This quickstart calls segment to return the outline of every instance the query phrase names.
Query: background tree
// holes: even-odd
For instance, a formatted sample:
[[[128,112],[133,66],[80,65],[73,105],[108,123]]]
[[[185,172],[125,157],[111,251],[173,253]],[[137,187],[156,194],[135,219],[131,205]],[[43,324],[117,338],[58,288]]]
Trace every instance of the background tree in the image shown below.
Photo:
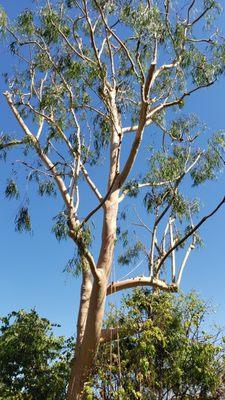
[[[66,342],[65,338],[56,336],[53,332],[53,328],[58,326],[50,323],[47,319],[39,317],[36,311],[26,312],[22,310],[21,311],[12,313],[1,319],[0,330],[0,398],[6,400],[61,400],[65,399],[66,391],[66,387],[69,375],[69,364],[72,339]]]
[[[210,332],[205,330],[205,326],[210,307],[193,292],[186,296],[182,295],[175,297],[170,294],[163,294],[153,293],[148,290],[137,289],[123,299],[122,309],[112,309],[106,321],[106,327],[115,326],[111,331],[111,340],[100,347],[99,355],[94,379],[90,386],[96,389],[92,391],[87,386],[88,399],[121,399],[164,400],[173,399],[180,400],[203,399],[223,399],[225,390],[224,371],[224,339],[221,330],[215,329]]]
[[[48,0],[40,2],[40,8],[24,11],[13,24],[8,21],[5,13],[1,10],[1,30],[6,35],[12,54],[18,59],[17,72],[4,74],[9,89],[5,93],[5,98],[21,129],[17,137],[1,136],[1,145],[4,151],[14,145],[22,148],[21,157],[16,164],[25,167],[26,187],[37,183],[39,195],[59,194],[63,202],[62,209],[55,218],[54,232],[58,240],[70,236],[76,247],[76,255],[68,264],[82,274],[82,281],[77,330],[76,352],[67,396],[68,400],[81,398],[84,385],[92,369],[101,337],[106,296],[129,287],[149,285],[160,290],[177,291],[185,266],[192,249],[201,242],[196,230],[222,206],[224,198],[211,213],[194,223],[194,216],[199,210],[198,201],[187,195],[191,179],[194,186],[213,178],[223,165],[224,135],[219,131],[207,142],[199,139],[204,128],[194,115],[184,115],[183,110],[186,100],[200,90],[211,87],[224,71],[225,53],[224,39],[214,21],[220,10],[219,3],[211,0],[183,2],[163,1],[103,1],[71,0],[52,3]],[[141,252],[145,254],[149,274],[110,284],[110,272],[115,255],[119,254],[118,262],[128,264],[138,258]],[[18,231],[31,229],[27,195],[15,221]],[[10,198],[19,194],[14,165],[13,176],[9,178],[5,195]],[[84,206],[82,201],[83,189],[87,186],[95,197]],[[133,226],[128,222],[135,216],[135,224],[146,230],[145,234],[133,233]],[[179,269],[174,256],[177,249],[181,250]],[[90,245],[95,234],[99,239],[99,248]],[[132,196],[136,209],[126,207]],[[101,179],[98,168],[104,163]]]

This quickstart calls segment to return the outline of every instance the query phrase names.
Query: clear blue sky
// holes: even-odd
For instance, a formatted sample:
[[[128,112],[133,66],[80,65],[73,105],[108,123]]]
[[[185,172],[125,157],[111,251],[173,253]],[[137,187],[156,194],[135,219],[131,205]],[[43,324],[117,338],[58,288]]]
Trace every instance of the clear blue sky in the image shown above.
[[[31,203],[33,230],[33,235],[15,233],[13,221],[19,206],[19,202],[13,201],[9,202],[3,199],[4,186],[8,173],[8,166],[1,162],[0,179],[1,203],[0,212],[1,236],[0,245],[1,251],[0,272],[0,315],[4,315],[12,310],[36,308],[39,313],[54,322],[60,323],[62,327],[58,332],[67,335],[74,333],[75,328],[80,286],[78,280],[63,272],[64,266],[73,253],[73,247],[70,241],[58,244],[51,232],[52,221],[48,214],[54,215],[52,200],[40,198],[35,195],[31,195]],[[200,230],[205,242],[205,248],[196,250],[192,255],[184,275],[182,290],[187,291],[194,288],[206,299],[210,299],[219,307],[213,320],[225,327],[225,207]],[[225,129],[225,82],[223,78],[219,83],[200,94],[196,94],[188,104],[189,110],[196,113],[212,130]],[[215,182],[211,182],[202,186],[199,195],[206,211],[210,210],[225,193],[225,174]],[[0,84],[0,130],[11,133],[16,131],[18,127],[7,108],[2,94],[4,87],[1,79]],[[32,0],[2,0],[1,3],[11,17],[15,16],[23,9],[33,5]],[[1,44],[1,70],[5,71],[10,61],[7,55],[7,50]],[[221,25],[225,28],[225,19],[220,18]]]

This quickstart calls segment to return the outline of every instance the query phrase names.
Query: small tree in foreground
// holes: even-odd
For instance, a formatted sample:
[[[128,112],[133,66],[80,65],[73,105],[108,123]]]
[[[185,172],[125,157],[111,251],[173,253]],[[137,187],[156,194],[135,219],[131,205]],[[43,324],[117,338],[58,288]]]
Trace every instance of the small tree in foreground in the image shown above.
[[[9,89],[5,92],[6,101],[21,129],[15,137],[5,134],[0,137],[4,157],[8,148],[19,147],[16,165],[24,167],[27,173],[26,196],[15,220],[18,231],[31,229],[27,195],[29,189],[36,181],[40,195],[60,194],[63,204],[56,217],[53,229],[58,240],[70,236],[76,246],[76,254],[69,263],[82,277],[76,349],[67,396],[68,400],[81,400],[84,386],[91,372],[103,333],[102,328],[106,296],[130,287],[149,285],[159,290],[176,291],[179,287],[185,265],[191,252],[200,241],[196,230],[222,206],[224,198],[211,213],[195,224],[194,219],[199,210],[198,201],[190,196],[189,184],[198,185],[214,177],[223,165],[224,135],[219,131],[207,141],[199,139],[204,128],[195,116],[184,114],[183,109],[187,100],[198,92],[213,85],[224,72],[225,60],[225,43],[214,21],[221,9],[218,2],[211,0],[181,2],[171,1],[69,0],[52,2],[48,0],[37,2],[41,7],[23,12],[13,24],[8,21],[5,13],[1,10],[1,30],[6,36],[11,52],[18,60],[16,72],[4,74]],[[113,261],[118,254],[118,262],[127,265],[141,255],[145,257],[148,275],[110,283],[110,275]],[[5,194],[10,198],[19,194],[14,164],[13,176],[9,178]],[[181,249],[180,265],[176,265],[175,252]],[[87,190],[91,191],[88,203],[82,208],[83,199],[87,198]],[[98,237],[99,247],[91,245],[94,235]],[[20,184],[24,174],[20,169]],[[131,197],[135,208],[130,208]],[[99,178],[99,165],[103,170]]]
[[[147,400],[189,400],[193,399],[215,400],[223,399],[225,392],[225,372],[224,368],[225,354],[224,340],[222,336],[222,331],[216,330],[210,333],[205,330],[205,321],[210,308],[193,293],[186,296],[180,295],[176,298],[170,294],[163,294],[153,293],[148,290],[141,290],[137,289],[123,300],[123,307],[118,310],[113,308],[106,321],[106,327],[115,326],[112,330],[110,343],[103,344],[100,349],[96,367],[96,373],[90,386],[95,388],[92,392],[88,387],[89,395],[88,400],[100,399],[105,400],[134,400],[138,399]]]
[[[35,309],[28,313],[22,310],[18,312],[13,312],[0,320],[0,399],[5,400],[61,400],[65,399],[66,391],[66,386],[69,375],[69,350],[71,341],[66,342],[64,337],[58,337],[54,335],[52,330],[56,325],[51,324],[47,319],[39,317]]]

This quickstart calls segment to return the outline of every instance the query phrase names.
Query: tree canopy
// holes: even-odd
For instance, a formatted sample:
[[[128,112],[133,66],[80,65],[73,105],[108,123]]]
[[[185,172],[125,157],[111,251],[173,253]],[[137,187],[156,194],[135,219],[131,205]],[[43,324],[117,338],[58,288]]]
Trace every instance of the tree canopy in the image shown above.
[[[53,328],[57,326],[46,319],[39,316],[34,309],[29,312],[21,311],[11,313],[5,317],[1,318],[0,331],[0,398],[6,400],[61,400],[65,399],[66,389],[69,373],[69,364],[72,340],[66,341],[64,337],[58,337],[53,332]]]

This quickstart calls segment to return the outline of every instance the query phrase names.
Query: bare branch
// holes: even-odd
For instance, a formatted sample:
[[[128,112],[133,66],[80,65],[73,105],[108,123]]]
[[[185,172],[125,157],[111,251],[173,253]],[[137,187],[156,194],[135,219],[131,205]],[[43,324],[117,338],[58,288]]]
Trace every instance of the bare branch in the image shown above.
[[[33,107],[30,103],[25,103],[25,105],[29,107],[34,113],[38,115],[49,123],[53,125],[58,131],[65,142],[71,154],[76,160],[78,156],[80,160],[80,154],[79,148],[75,150],[67,137],[59,125],[55,122],[53,118],[45,114],[40,112]],[[103,198],[98,189],[91,179],[83,164],[81,160],[76,164],[79,165],[80,163],[80,167],[83,174],[88,184],[99,200],[102,202]],[[79,128],[78,123],[76,119],[76,116],[73,114],[74,115],[75,123],[78,129],[78,132],[77,137],[79,134]],[[77,175],[78,173],[80,171],[77,171]]]
[[[171,272],[172,282],[175,282],[176,269],[175,260],[175,253],[173,250],[171,253]],[[169,221],[170,239],[171,248],[174,247],[173,227],[174,217],[173,220],[170,216]]]
[[[42,170],[33,166],[26,162],[22,160],[16,160],[15,163],[19,163],[32,170],[33,171],[38,172],[36,173],[42,174],[46,176],[48,176],[52,178],[54,178],[54,175],[47,171]]]
[[[108,35],[108,33],[106,30],[106,39],[109,53],[110,59],[111,70],[113,85],[114,88],[116,88],[115,69],[114,57],[111,44],[110,39],[111,35]]]
[[[59,27],[58,25],[54,24],[53,20],[52,23],[58,31],[62,37],[65,41],[68,46],[78,57],[84,61],[86,61],[93,65],[94,64],[95,66],[95,62],[90,58],[82,52],[80,45],[79,47],[79,51],[75,48],[64,33]]]
[[[211,5],[210,5],[204,9],[202,13],[191,22],[189,22],[188,26],[193,26],[195,24],[204,17],[204,15],[208,13],[208,11],[209,11],[214,7],[214,3],[212,1]]]
[[[170,180],[158,182],[148,182],[137,184],[137,186],[135,186],[135,188],[140,189],[148,187],[158,187],[172,184],[181,179],[190,172],[197,163],[202,155],[203,153],[204,152],[200,152],[195,159],[185,171],[174,178]],[[119,199],[119,202],[123,201],[125,197],[129,192],[129,189],[125,189],[127,190],[124,190]]]
[[[36,136],[36,137],[38,141],[40,137],[43,130],[44,123],[44,119],[42,116],[40,123],[39,122],[39,126]]]
[[[166,252],[166,239],[169,228],[169,223],[167,223],[163,234],[162,241],[162,254],[164,255]]]
[[[195,240],[193,240],[193,241],[189,246],[186,253],[181,266],[178,274],[178,279],[177,277],[176,283],[178,287],[179,288],[183,273],[185,267],[191,252],[195,247]]]
[[[91,271],[94,279],[99,280],[100,278],[100,273],[97,269],[97,267],[94,259],[91,253],[88,249],[83,243],[82,230],[80,229],[81,225],[80,223],[75,221],[74,219],[70,219],[68,224],[70,229],[69,231],[69,235],[70,237],[74,242],[81,250],[83,255],[87,261]]]
[[[76,152],[75,152],[73,147],[71,143],[61,128],[55,121],[53,118],[37,110],[28,102],[23,104],[26,106],[37,115],[44,119],[49,123],[53,125],[58,131],[70,151],[72,156],[75,157],[77,156]]]
[[[81,226],[82,226],[87,223],[90,218],[101,208],[102,208],[109,197],[111,193],[115,183],[117,176],[116,174],[108,191],[105,196],[104,196],[99,204],[91,211],[90,212],[84,219],[81,224]]]
[[[107,295],[110,295],[119,291],[140,286],[149,286],[170,292],[176,292],[177,290],[177,285],[175,284],[168,285],[162,280],[151,277],[140,276],[138,277],[129,279],[122,281],[113,282],[108,285],[107,291]]]
[[[132,147],[124,167],[121,173],[118,177],[118,184],[120,188],[124,182],[129,174],[132,167],[134,163],[139,149],[141,144],[143,135],[147,120],[147,115],[149,99],[148,100],[149,94],[150,89],[151,91],[152,82],[157,61],[157,41],[156,39],[154,55],[154,58],[149,69],[146,81],[142,87],[142,103],[140,113],[140,117],[135,138],[133,142]],[[151,119],[148,117],[150,124]]]
[[[161,266],[165,261],[170,254],[178,247],[182,245],[185,241],[197,231],[201,226],[203,224],[217,212],[225,202],[225,195],[219,204],[218,204],[212,212],[205,216],[200,220],[198,224],[197,224],[191,229],[189,231],[183,238],[176,242],[173,247],[172,246],[161,260],[159,264],[158,269],[159,270]]]
[[[81,164],[81,170],[88,184],[98,199],[102,204],[103,201],[103,197],[94,183],[90,177],[86,169],[82,163]]]
[[[193,7],[196,1],[197,0],[193,0],[188,8],[187,17],[188,15],[187,19],[187,23],[189,23],[190,19],[190,14]]]
[[[90,20],[87,4],[87,0],[83,0],[85,16],[89,27],[91,42],[92,47],[94,51],[94,54],[100,69],[102,69],[102,65],[100,59],[98,50],[95,42],[94,29],[91,22],[91,18]]]
[[[105,118],[106,118],[106,114],[101,111],[95,107],[92,106],[88,104],[83,104],[79,107],[81,108],[85,108],[90,110],[91,111],[95,112],[101,116]]]
[[[147,124],[148,122],[150,123],[152,122],[152,118],[155,114],[164,109],[173,106],[182,104],[183,100],[187,97],[201,89],[208,87],[214,84],[216,80],[214,80],[206,84],[198,86],[187,92],[183,93],[184,94],[177,99],[176,99],[170,102],[166,102],[166,101],[157,106],[151,110],[147,117]]]
[[[98,4],[97,0],[94,0],[94,2],[99,11],[102,18],[102,20],[107,30],[115,39],[120,45],[123,50],[127,56],[129,61],[136,76],[139,77],[139,75],[136,69],[135,64],[126,45],[124,43],[116,34],[110,27],[108,24],[104,14],[103,11],[102,7]]]
[[[154,253],[156,241],[156,236],[157,226],[158,225],[154,224],[152,236],[150,251],[149,260],[150,258],[150,277],[153,277],[154,275]]]
[[[214,84],[216,80],[214,80],[206,84],[198,86],[187,92],[183,93],[179,98],[169,102],[165,101],[151,109],[149,113],[147,115],[144,126],[145,127],[149,126],[152,122],[152,118],[158,113],[164,109],[168,108],[173,106],[182,104],[183,100],[187,97],[199,90],[206,88]],[[132,126],[126,127],[122,129],[123,134],[126,133],[133,132],[137,132],[139,128],[140,125],[136,125]]]
[[[47,156],[42,150],[37,139],[32,133],[28,127],[19,113],[12,100],[12,94],[8,92],[5,92],[4,94],[7,100],[9,106],[16,118],[19,124],[23,130],[25,134],[30,140],[37,152],[43,162],[52,173],[54,177],[62,196],[65,203],[65,204],[69,210],[70,214],[71,214],[72,209],[71,204],[71,200],[67,189],[55,166]]]
[[[7,148],[8,148],[19,145],[23,144],[23,140],[14,140],[10,141],[6,143],[0,143],[0,150]],[[0,139],[1,141],[1,136]]]

